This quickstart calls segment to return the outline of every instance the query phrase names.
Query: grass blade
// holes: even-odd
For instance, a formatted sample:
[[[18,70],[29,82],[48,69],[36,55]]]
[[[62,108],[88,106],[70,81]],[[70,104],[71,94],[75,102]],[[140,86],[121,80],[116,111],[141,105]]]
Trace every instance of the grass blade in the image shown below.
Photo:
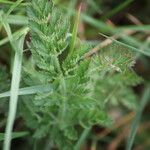
[[[84,130],[80,138],[74,148],[74,150],[79,150],[87,137],[91,129],[92,128],[88,128]]]
[[[23,132],[13,132],[12,135],[12,139],[23,137],[29,134],[29,133],[25,131]],[[4,139],[4,133],[0,133],[0,141],[3,141]]]
[[[27,87],[19,89],[18,94],[19,95],[29,95],[39,93],[48,92],[52,90],[52,89],[51,85],[37,85],[39,86],[35,86]],[[0,98],[9,97],[10,95],[10,91],[8,91],[0,94]]]
[[[135,0],[127,0],[125,1],[118,6],[116,7],[105,15],[105,16],[101,18],[105,20],[107,19],[114,15],[125,8],[126,7],[132,2]]]
[[[5,20],[1,20],[2,22],[3,27],[4,26],[6,33],[7,31],[8,38],[13,48],[12,40],[13,42],[13,39],[11,29],[9,25]]]
[[[6,27],[7,24],[5,24],[7,21],[7,19],[12,11],[24,0],[17,0],[16,2],[12,4],[6,14],[3,14],[3,11],[2,12],[0,15],[0,20],[3,25],[4,25],[4,23]],[[0,27],[1,29],[1,25],[0,23]],[[3,18],[2,16],[3,15]]]
[[[21,29],[20,29],[12,34],[12,35],[9,36],[11,37],[7,37],[1,40],[0,41],[0,46],[4,45],[5,44],[11,40],[11,38],[14,39],[15,38],[16,40],[16,38],[21,36],[19,35],[21,35],[26,31],[29,29],[26,27]],[[9,30],[7,30],[7,33],[10,29],[8,27]],[[5,28],[6,30],[6,27]],[[11,33],[11,32],[10,31],[10,33]]]
[[[100,31],[102,31],[107,33],[111,32],[109,33],[114,33],[112,32],[116,29],[115,28],[103,22],[91,17],[92,16],[85,15],[87,14],[82,13],[81,17],[85,23],[86,23],[94,27],[95,28],[96,28]]]
[[[99,34],[102,35],[102,36],[107,38],[118,44],[128,48],[134,51],[142,54],[148,56],[150,56],[150,52],[141,50],[132,46],[121,42],[116,40],[101,33]]]
[[[72,55],[73,51],[74,50],[76,41],[78,29],[80,18],[81,10],[81,6],[83,5],[80,5],[76,19],[75,24],[73,28],[72,36],[70,46],[70,55]]]
[[[11,5],[15,3],[16,2],[14,2],[7,0],[0,0],[0,3],[5,4]],[[26,6],[30,4],[31,3],[26,2],[25,3],[21,3],[20,6]]]
[[[21,72],[22,61],[23,47],[25,35],[22,36],[22,37],[15,42],[16,48],[15,46],[16,50],[14,61],[13,70],[11,85],[10,98],[9,107],[9,111],[8,115],[6,128],[5,135],[4,145],[3,150],[10,150],[10,147],[12,135],[13,126],[15,118],[17,106],[18,95],[19,87]]]
[[[132,124],[131,127],[130,133],[127,141],[127,145],[126,150],[131,150],[133,144],[136,134],[138,126],[139,123],[142,115],[142,112],[148,101],[150,96],[150,86],[148,86],[145,90],[142,98],[141,101],[140,107],[135,117],[135,119],[134,119]]]
[[[26,16],[16,15],[10,15],[7,17],[7,21],[9,24],[20,25],[27,25],[28,23],[28,18]]]
[[[10,9],[7,11],[9,12],[7,12],[5,17],[7,18],[12,11],[24,0],[18,0],[12,5],[11,5]]]

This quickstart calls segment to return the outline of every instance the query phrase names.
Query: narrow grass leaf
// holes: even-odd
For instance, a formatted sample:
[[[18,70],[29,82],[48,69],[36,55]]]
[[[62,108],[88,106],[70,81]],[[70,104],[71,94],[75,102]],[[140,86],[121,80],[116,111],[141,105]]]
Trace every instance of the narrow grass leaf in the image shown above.
[[[15,3],[16,3],[16,2],[5,0],[0,0],[0,3],[4,4],[8,4],[11,5]],[[22,6],[26,6],[30,4],[31,3],[26,2],[24,3],[19,4]]]
[[[104,19],[104,20],[108,18],[109,18],[117,13],[122,10],[126,7],[132,2],[135,0],[127,0],[123,2],[119,5],[113,9],[101,18]]]
[[[26,16],[16,15],[10,15],[7,17],[7,21],[9,24],[18,25],[27,25],[28,23],[28,18]]]
[[[68,5],[69,9],[67,10],[67,14],[69,17],[69,19],[72,14],[72,10],[75,9],[77,2],[77,0],[73,0],[75,1],[70,1],[69,3],[69,7]]]
[[[98,13],[101,14],[102,12],[102,11],[98,5],[97,5],[95,1],[87,0],[87,2],[90,6],[92,8]]]
[[[106,23],[103,22],[93,18],[87,15],[82,13],[81,17],[83,20],[83,21],[96,28],[101,31],[108,33],[110,32],[111,34],[115,29],[115,28],[111,26],[106,24]]]
[[[148,31],[149,33],[150,29],[150,25],[138,25],[140,26],[134,25],[129,25],[125,26],[120,26],[122,27],[118,26],[119,27],[115,28],[115,32],[116,32],[120,33],[119,32],[129,29],[127,30],[138,31]]]
[[[16,42],[14,43],[16,50],[14,61],[13,70],[11,85],[10,98],[9,106],[9,110],[8,115],[6,128],[5,135],[4,145],[3,150],[10,150],[11,141],[12,135],[13,126],[15,118],[17,106],[18,96],[19,87],[21,72],[22,61],[23,47],[25,35],[23,35],[20,39],[16,40]]]
[[[75,46],[77,36],[78,28],[80,20],[81,6],[82,5],[80,5],[77,15],[73,29],[71,41],[70,46],[70,54],[72,54]]]
[[[114,33],[112,34],[123,32],[123,31],[129,29],[127,30],[138,31],[150,31],[150,25],[138,25],[140,26],[133,25],[123,26],[119,27],[121,26],[114,27],[103,22],[94,18],[93,18],[90,16],[82,13],[81,16],[81,17],[83,20],[83,21],[99,30],[99,31],[107,33]]]
[[[141,100],[141,102],[139,110],[138,110],[134,120],[133,121],[132,126],[131,124],[131,128],[127,142],[127,145],[126,150],[131,150],[133,145],[133,144],[136,134],[138,126],[139,123],[142,115],[142,112],[144,108],[148,102],[148,101],[150,97],[150,86],[148,86],[145,90],[143,96]]]
[[[82,134],[74,148],[74,150],[79,150],[86,139],[91,129],[92,128],[88,128],[84,130]]]
[[[13,132],[12,135],[12,139],[23,137],[28,135],[29,133],[25,131],[23,132]],[[3,141],[5,136],[5,134],[4,133],[0,133],[0,141]]]
[[[144,51],[139,49],[127,44],[121,42],[116,40],[101,33],[99,34],[109,39],[118,44],[128,48],[134,51],[142,54],[148,56],[150,56],[150,53],[148,51]]]
[[[2,20],[2,25],[4,26],[6,33],[7,31],[8,38],[10,42],[11,44],[13,40],[12,35],[11,29],[9,24],[4,20]]]
[[[10,8],[7,12],[5,17],[7,18],[12,11],[24,0],[18,0],[13,4],[12,4]]]
[[[11,33],[11,31],[9,31],[10,30],[10,27],[9,27],[9,30],[7,30],[7,33],[9,31],[9,33],[10,35],[9,35],[9,37],[7,37],[1,40],[0,40],[0,46],[1,46],[7,43],[8,42],[12,39],[16,39],[17,37],[20,37],[20,35],[21,35],[26,32],[29,29],[27,27],[23,27],[22,29],[17,30],[16,32],[13,33],[13,34],[10,34]],[[7,28],[5,27],[6,30]]]
[[[38,93],[42,93],[51,91],[52,89],[51,85],[39,85],[35,86],[27,87],[19,89],[18,94],[19,95],[29,95]],[[0,94],[0,98],[9,97],[10,95],[10,91],[8,91]]]

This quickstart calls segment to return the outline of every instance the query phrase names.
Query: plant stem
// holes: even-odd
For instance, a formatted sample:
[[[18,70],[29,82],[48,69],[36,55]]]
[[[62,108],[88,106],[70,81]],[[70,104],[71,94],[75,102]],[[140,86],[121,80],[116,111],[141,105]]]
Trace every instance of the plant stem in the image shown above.
[[[80,138],[74,148],[74,150],[79,150],[82,145],[87,137],[91,129],[92,128],[88,128],[84,129],[84,130]]]

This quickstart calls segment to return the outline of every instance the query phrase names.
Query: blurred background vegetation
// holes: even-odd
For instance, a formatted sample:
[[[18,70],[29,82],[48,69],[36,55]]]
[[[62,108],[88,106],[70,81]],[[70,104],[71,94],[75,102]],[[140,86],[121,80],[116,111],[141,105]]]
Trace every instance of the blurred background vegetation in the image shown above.
[[[66,14],[70,16],[70,19],[75,20],[75,13],[80,5],[82,4],[81,22],[80,21],[78,34],[81,40],[90,42],[96,45],[105,41],[105,38],[98,33],[103,33],[109,36],[114,36],[117,40],[144,51],[148,55],[138,54],[137,56],[136,63],[134,69],[140,76],[144,78],[144,84],[134,87],[133,86],[133,90],[138,97],[138,101],[141,102],[143,94],[146,88],[145,87],[149,86],[150,74],[150,5],[150,0],[81,0],[54,0],[55,3],[61,7],[66,11]],[[134,111],[121,110],[115,108],[110,111],[110,115],[114,118],[115,121],[112,127],[108,129],[98,126],[94,126],[92,131],[93,135],[88,137],[88,139],[83,147],[83,150],[125,150],[127,142],[131,127],[131,123],[135,127],[132,123],[135,118],[135,116],[140,118],[140,114],[136,115]],[[8,34],[0,21],[0,89],[0,93],[9,90],[10,82],[12,71],[12,64],[14,53],[12,50],[12,46],[9,41],[10,40],[9,33]],[[26,12],[25,10],[30,1],[25,0],[20,4],[16,7],[12,4],[15,4],[15,0],[7,1],[9,0],[0,0],[0,19],[4,13],[9,12],[6,19],[10,25],[14,37],[19,35],[24,29],[27,24],[26,17]],[[148,102],[147,102],[142,114],[142,117],[140,123],[134,122],[138,124],[137,133],[134,141],[133,150],[150,150],[150,106]],[[12,149],[17,150],[26,150],[29,143],[28,139],[29,137],[28,133],[22,133],[14,135]],[[3,133],[5,129],[8,101],[0,100],[1,103],[0,108],[0,133]],[[16,118],[15,124],[14,131],[21,130],[25,131],[25,128],[22,124],[23,120],[21,118]],[[25,55],[27,58],[30,54],[27,49],[26,42],[24,46],[26,50]],[[0,134],[0,145],[2,145],[3,138],[3,134]],[[29,39],[28,34],[25,39]]]

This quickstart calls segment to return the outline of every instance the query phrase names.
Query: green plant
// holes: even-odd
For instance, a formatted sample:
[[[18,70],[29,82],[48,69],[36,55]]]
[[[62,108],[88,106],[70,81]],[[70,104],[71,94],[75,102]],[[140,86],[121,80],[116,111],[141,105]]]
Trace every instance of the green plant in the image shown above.
[[[46,137],[50,139],[51,144],[56,146],[64,150],[79,149],[79,148],[84,140],[83,138],[85,134],[87,135],[92,126],[95,125],[109,126],[112,122],[110,118],[107,114],[107,108],[111,105],[121,103],[129,108],[136,108],[137,106],[136,98],[129,86],[133,86],[139,83],[141,80],[134,72],[132,68],[135,59],[133,53],[127,48],[114,43],[101,50],[99,54],[90,58],[85,58],[85,53],[94,46],[84,42],[77,43],[75,39],[76,34],[70,34],[70,24],[66,16],[53,5],[52,1],[44,0],[32,0],[32,4],[28,9],[29,25],[31,36],[31,42],[28,44],[32,54],[29,64],[31,65],[26,65],[24,69],[25,73],[24,80],[27,85],[45,85],[50,84],[52,89],[48,92],[37,94],[34,98],[30,96],[23,109],[22,114],[28,125],[35,130],[34,138],[39,139]],[[30,110],[30,120],[27,110]],[[75,44],[71,44],[72,42],[76,42]],[[32,105],[32,109],[28,108]]]
[[[139,109],[134,121],[127,145],[127,149],[131,149],[143,108],[147,103],[149,96],[149,88],[146,92],[146,96],[143,97],[143,105],[138,104],[136,96],[131,87],[141,83],[142,79],[134,72],[133,67],[138,53],[148,56],[150,56],[148,49],[148,40],[144,42],[136,39],[131,36],[125,36],[121,34],[129,28],[132,32],[136,30],[145,31],[149,30],[149,25],[116,27],[111,26],[100,20],[96,20],[87,14],[94,15],[96,10],[99,14],[99,6],[96,4],[102,2],[98,1],[86,1],[91,6],[91,10],[88,9],[86,14],[81,14],[83,21],[103,32],[117,34],[113,37],[119,37],[128,44],[126,44],[103,35],[114,42],[104,48],[97,48],[98,53],[87,58],[87,52],[91,51],[95,46],[95,42],[81,41],[77,36],[78,28],[80,17],[81,6],[79,10],[75,21],[70,21],[71,16],[76,11],[72,10],[77,2],[76,0],[70,2],[68,10],[64,9],[58,8],[53,4],[52,0],[32,0],[31,3],[27,1],[19,0],[13,2],[0,0],[0,3],[5,4],[3,8],[0,12],[0,30],[5,30],[8,36],[0,41],[0,47],[9,41],[13,51],[11,57],[12,61],[10,65],[7,61],[10,66],[12,75],[11,90],[2,94],[1,92],[9,89],[10,84],[5,82],[10,80],[5,70],[0,66],[0,98],[10,97],[9,113],[7,110],[8,103],[7,99],[3,99],[0,103],[0,115],[4,118],[0,118],[0,126],[2,130],[6,123],[6,119],[2,116],[8,116],[5,135],[0,132],[0,141],[5,140],[4,145],[4,150],[10,150],[11,139],[21,137],[27,136],[25,145],[26,149],[49,149],[53,147],[64,150],[79,150],[87,138],[93,138],[91,130],[94,125],[108,127],[112,125],[113,121],[109,113],[112,107],[120,107],[124,110],[124,106],[130,109]],[[107,13],[102,17],[105,20],[115,14],[129,4],[133,0],[126,0],[125,2],[116,7],[111,11]],[[14,132],[12,131],[15,120],[16,113],[16,122],[21,121],[21,129],[14,128]],[[24,40],[28,45],[30,52],[27,50],[23,51]],[[26,41],[25,35],[30,30],[29,34],[30,40]],[[31,52],[31,57],[24,57],[22,55]],[[55,4],[59,5],[61,0],[54,0]],[[27,5],[27,16],[24,15],[25,7]],[[137,49],[143,44],[143,50]],[[17,106],[18,94],[19,95],[18,108]],[[21,84],[19,89],[20,76],[21,78]],[[20,25],[24,27],[17,30]],[[24,59],[22,68],[22,56]],[[15,23],[15,27],[10,25]],[[4,50],[1,54],[5,54]],[[131,47],[134,46],[138,48]]]

